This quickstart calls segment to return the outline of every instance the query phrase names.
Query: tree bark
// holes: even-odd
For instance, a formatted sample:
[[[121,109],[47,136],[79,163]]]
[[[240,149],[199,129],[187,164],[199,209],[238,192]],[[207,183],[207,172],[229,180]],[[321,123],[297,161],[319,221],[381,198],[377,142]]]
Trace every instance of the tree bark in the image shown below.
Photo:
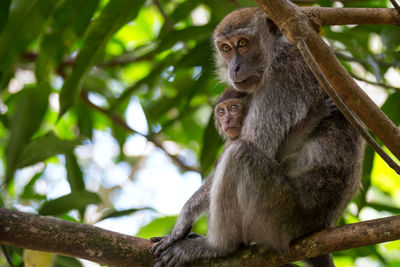
[[[311,15],[315,16],[320,22],[321,26],[334,25],[364,24],[370,24],[368,25],[377,24],[400,25],[400,15],[395,9],[387,8],[337,8],[315,7],[303,7],[302,10],[307,13],[308,16]]]
[[[0,244],[4,244],[34,250],[46,251],[89,260],[102,264],[114,266],[152,266],[154,262],[149,250],[152,244],[149,240],[134,237],[106,230],[93,226],[64,221],[52,218],[0,208]],[[282,254],[253,246],[240,250],[229,256],[209,261],[201,261],[190,266],[250,266],[277,266],[290,262],[342,250],[400,239],[400,215],[387,218],[346,225],[329,229],[309,236],[294,242],[287,253]]]
[[[51,252],[84,259],[107,265],[118,266],[151,266],[154,260],[148,250],[151,246],[151,242],[147,240],[117,233],[92,226],[26,213],[13,211],[2,208],[0,208],[0,243],[33,250],[37,250]]]
[[[309,16],[294,4],[286,0],[257,0],[257,2],[291,42],[296,45],[298,41],[304,40],[323,73],[331,85],[346,104],[361,120],[383,143],[394,155],[398,159],[400,159],[400,130],[380,109],[356,83],[343,67],[327,45],[314,29],[321,27],[321,23],[316,16]]]

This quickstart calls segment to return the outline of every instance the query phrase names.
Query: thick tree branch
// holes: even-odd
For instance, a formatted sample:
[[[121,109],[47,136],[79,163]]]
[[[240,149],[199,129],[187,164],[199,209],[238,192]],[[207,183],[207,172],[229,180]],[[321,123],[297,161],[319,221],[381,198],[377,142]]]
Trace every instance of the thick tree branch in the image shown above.
[[[291,2],[283,0],[259,0],[257,1],[267,14],[278,26],[288,39],[295,45],[299,41],[304,40],[312,55],[318,63],[320,69],[329,82],[348,107],[357,115],[368,128],[372,130],[375,134],[397,158],[400,159],[400,130],[361,89],[343,67],[327,45],[314,29],[313,25],[318,24],[317,20],[310,21],[309,17],[299,8]]]
[[[153,263],[153,259],[151,255],[148,251],[151,245],[151,241],[109,231],[93,226],[70,222],[42,216],[8,210],[0,207],[0,243],[28,249],[52,252],[74,257],[90,260],[102,264],[117,266],[148,266]]]
[[[297,46],[302,55],[314,74],[314,75],[330,97],[336,104],[338,108],[345,117],[367,142],[385,161],[391,168],[395,170],[397,174],[400,174],[400,166],[396,164],[396,162],[387,155],[385,151],[381,148],[373,138],[367,131],[359,120],[348,108],[343,101],[337,94],[325,77],[322,73],[317,63],[311,54],[304,40],[298,42]]]
[[[89,260],[106,265],[119,266],[151,266],[154,262],[152,256],[148,250],[153,244],[148,240],[125,235],[88,225],[64,221],[52,218],[0,208],[0,244],[4,244],[29,249],[51,252]],[[260,266],[278,266],[285,263],[325,254],[332,252],[395,240],[400,238],[400,215],[387,218],[346,225],[329,229],[293,242],[289,251],[282,254],[265,250],[254,246],[239,251],[227,257],[208,261],[204,261],[193,264],[190,266],[229,266],[233,267]]]

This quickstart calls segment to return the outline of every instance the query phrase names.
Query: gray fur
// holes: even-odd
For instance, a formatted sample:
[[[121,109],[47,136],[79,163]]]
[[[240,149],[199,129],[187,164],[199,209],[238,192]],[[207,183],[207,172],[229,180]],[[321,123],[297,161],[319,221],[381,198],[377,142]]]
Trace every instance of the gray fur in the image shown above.
[[[292,240],[326,228],[334,224],[360,186],[360,173],[363,150],[363,142],[357,133],[338,111],[320,119],[312,120],[326,96],[296,48],[292,45],[280,34],[272,34],[264,29],[268,27],[265,14],[258,9],[250,9],[245,12],[257,15],[245,30],[256,33],[254,39],[259,40],[260,53],[259,58],[263,58],[262,80],[252,93],[253,95],[240,137],[229,144],[210,178],[186,204],[170,237],[164,238],[153,247],[152,251],[157,257],[156,266],[180,266],[185,263],[201,258],[212,258],[225,255],[235,250],[243,243],[255,242],[263,247],[280,251],[287,250]],[[210,210],[209,221],[209,231],[207,236],[193,239],[184,239],[199,212],[206,210],[208,205]],[[311,266],[334,266],[330,254],[307,260]],[[222,74],[227,73],[227,65],[217,51],[217,63]],[[213,39],[218,38],[218,27]],[[224,30],[225,37],[229,36],[229,31]]]

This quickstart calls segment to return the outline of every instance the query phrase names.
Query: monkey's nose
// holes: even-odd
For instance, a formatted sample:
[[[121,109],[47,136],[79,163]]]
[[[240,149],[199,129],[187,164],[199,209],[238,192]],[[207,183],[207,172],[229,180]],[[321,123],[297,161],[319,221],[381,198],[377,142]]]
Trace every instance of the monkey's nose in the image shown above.
[[[240,70],[240,66],[238,63],[235,67],[234,71],[236,72]]]

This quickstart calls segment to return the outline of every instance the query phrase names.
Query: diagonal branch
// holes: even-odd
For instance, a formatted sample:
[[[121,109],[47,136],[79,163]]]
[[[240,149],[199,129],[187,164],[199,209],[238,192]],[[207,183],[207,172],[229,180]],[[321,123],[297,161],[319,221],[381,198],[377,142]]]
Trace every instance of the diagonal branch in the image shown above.
[[[336,104],[338,108],[344,116],[351,124],[361,135],[368,143],[381,157],[396,173],[400,175],[400,166],[392,159],[388,155],[377,143],[360,122],[359,120],[346,105],[343,101],[337,94],[321,71],[317,63],[313,57],[304,40],[302,40],[297,42],[297,47],[319,82],[329,96]]]
[[[312,55],[318,63],[320,69],[336,92],[345,103],[361,120],[386,146],[399,160],[400,158],[400,130],[361,89],[343,67],[327,45],[313,28],[309,18],[300,8],[286,0],[259,0],[257,1],[270,18],[274,21],[289,40],[295,44],[299,41],[304,40]],[[318,21],[313,20],[312,23],[318,23]]]
[[[396,10],[398,14],[399,16],[400,14],[400,8],[399,4],[395,1],[397,0],[390,0],[390,1]]]
[[[0,244],[10,245],[27,249],[46,251],[89,260],[102,264],[116,266],[152,266],[154,262],[149,250],[152,244],[149,240],[126,235],[83,224],[64,221],[52,218],[0,208]],[[227,257],[216,259],[209,261],[205,260],[189,266],[218,266],[241,267],[268,266],[279,266],[286,263],[326,254],[331,252],[396,240],[400,238],[400,216],[391,217],[335,227],[309,236],[293,242],[288,253],[281,253],[269,251],[253,246],[238,251]]]

